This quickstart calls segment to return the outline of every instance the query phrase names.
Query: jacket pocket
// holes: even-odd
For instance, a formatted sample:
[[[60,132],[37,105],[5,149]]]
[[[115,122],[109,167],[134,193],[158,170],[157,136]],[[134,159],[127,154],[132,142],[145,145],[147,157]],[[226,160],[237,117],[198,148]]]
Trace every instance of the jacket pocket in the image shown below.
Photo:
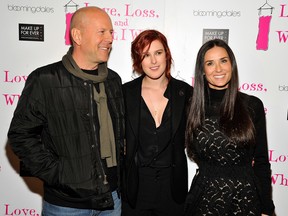
[[[71,197],[77,198],[90,196],[95,193],[95,183],[92,177],[93,176],[92,169],[91,160],[90,155],[83,156],[76,158],[63,158],[65,157],[60,158],[59,180],[59,184],[61,192]]]

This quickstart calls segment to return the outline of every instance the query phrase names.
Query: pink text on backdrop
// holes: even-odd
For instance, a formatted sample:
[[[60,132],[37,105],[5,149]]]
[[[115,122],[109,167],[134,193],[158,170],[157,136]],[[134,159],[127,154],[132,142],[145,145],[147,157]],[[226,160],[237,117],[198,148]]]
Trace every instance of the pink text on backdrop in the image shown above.
[[[20,94],[3,94],[3,95],[5,99],[6,104],[7,106],[9,105],[13,105],[18,103],[20,96]]]
[[[283,154],[276,154],[278,153],[274,150],[269,150],[269,160],[270,162],[279,163],[283,163],[288,162],[288,153],[287,155]]]
[[[119,10],[117,8],[113,8],[107,7],[102,8],[107,14],[113,18],[114,17],[124,17],[124,19],[122,20],[117,20],[113,22],[114,27],[113,40],[119,41],[134,40],[137,35],[143,31],[141,29],[129,28],[128,29],[129,23],[128,17],[129,18],[159,18],[159,16],[155,10],[153,9],[141,8],[137,8],[135,9],[131,7],[131,4],[124,4],[124,13],[120,14]],[[73,14],[74,13],[66,13],[65,21],[66,23],[66,28],[64,37],[65,41],[65,45],[70,45],[71,43],[69,32],[71,19]],[[91,4],[88,2],[84,2],[85,7],[89,6]],[[122,27],[122,28],[117,29],[117,27]]]
[[[239,89],[238,87],[239,91],[250,91],[265,92],[268,90],[264,87],[263,83],[242,83],[241,85],[240,83]]]
[[[12,77],[9,71],[10,70],[5,70],[4,73],[4,82],[17,83],[24,82],[26,81],[28,76],[26,75],[12,75]]]
[[[130,5],[131,4],[126,4],[125,7],[126,5],[125,12],[125,16],[134,17],[138,17],[147,18],[145,17],[154,18],[158,18],[159,16],[157,15],[155,10],[151,9],[140,9],[140,8],[133,10],[131,10]]]
[[[4,204],[5,208],[5,212],[4,216],[17,216],[15,215],[20,216],[40,216],[40,215],[35,209],[23,208],[22,209],[18,208],[14,208],[9,205],[11,204]]]
[[[277,30],[278,38],[279,42],[282,43],[280,42],[286,43],[288,39],[288,30]],[[279,17],[282,18],[286,18],[288,21],[287,17],[288,19],[288,8],[286,4],[280,4],[280,6],[281,8]]]
[[[129,36],[130,41],[131,40],[134,40],[136,36],[142,32],[142,30],[140,29],[128,29],[122,28],[121,27],[120,32],[118,32],[114,31],[113,36],[113,40],[127,40]]]
[[[280,17],[286,18],[284,17],[288,18],[288,10],[287,10],[287,14],[285,10],[287,9],[287,6],[286,4],[280,4],[281,8],[280,15]]]
[[[284,174],[279,174],[280,173],[276,174],[273,174],[271,178],[272,184],[275,185],[288,186],[288,180],[285,176]]]

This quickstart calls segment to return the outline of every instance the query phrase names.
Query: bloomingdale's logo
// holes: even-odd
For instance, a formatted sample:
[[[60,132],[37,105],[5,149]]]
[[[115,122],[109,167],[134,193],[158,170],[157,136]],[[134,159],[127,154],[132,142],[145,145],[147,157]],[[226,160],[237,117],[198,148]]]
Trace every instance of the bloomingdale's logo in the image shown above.
[[[226,18],[233,18],[242,16],[240,11],[228,10],[217,11],[213,10],[206,11],[204,10],[193,10],[193,16],[198,16],[209,17]]]
[[[54,13],[54,9],[53,7],[41,6],[34,6],[24,5],[20,5],[8,4],[7,6],[9,11],[14,12],[30,12],[34,14],[37,13]]]

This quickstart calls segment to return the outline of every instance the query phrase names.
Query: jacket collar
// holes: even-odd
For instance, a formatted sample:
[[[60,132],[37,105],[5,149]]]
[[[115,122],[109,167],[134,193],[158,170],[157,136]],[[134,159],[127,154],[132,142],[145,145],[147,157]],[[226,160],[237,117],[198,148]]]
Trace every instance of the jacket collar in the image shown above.
[[[141,76],[130,82],[129,86],[126,90],[127,116],[129,123],[130,124],[135,136],[138,137],[139,125],[141,101],[141,91],[142,81],[145,76]],[[169,98],[171,106],[172,114],[171,112],[172,130],[172,139],[175,134],[180,123],[183,114],[183,106],[185,112],[185,89],[182,89],[176,80],[172,78],[169,83],[171,90],[171,98]]]

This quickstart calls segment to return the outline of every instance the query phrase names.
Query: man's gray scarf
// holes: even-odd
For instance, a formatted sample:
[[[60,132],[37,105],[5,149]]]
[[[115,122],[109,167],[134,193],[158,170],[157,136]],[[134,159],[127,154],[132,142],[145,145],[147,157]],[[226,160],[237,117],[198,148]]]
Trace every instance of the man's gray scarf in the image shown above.
[[[94,83],[99,83],[100,92],[98,92],[93,84],[93,89],[94,99],[97,105],[99,123],[100,127],[99,134],[100,132],[100,150],[101,158],[106,160],[108,167],[112,167],[117,165],[116,154],[115,141],[113,127],[111,117],[108,109],[107,102],[107,98],[105,90],[104,82],[108,75],[107,63],[102,63],[98,65],[98,75],[93,75],[85,73],[80,69],[74,60],[72,56],[73,47],[70,47],[66,55],[63,56],[62,61],[66,69],[75,76],[76,76],[84,80],[90,80]]]

